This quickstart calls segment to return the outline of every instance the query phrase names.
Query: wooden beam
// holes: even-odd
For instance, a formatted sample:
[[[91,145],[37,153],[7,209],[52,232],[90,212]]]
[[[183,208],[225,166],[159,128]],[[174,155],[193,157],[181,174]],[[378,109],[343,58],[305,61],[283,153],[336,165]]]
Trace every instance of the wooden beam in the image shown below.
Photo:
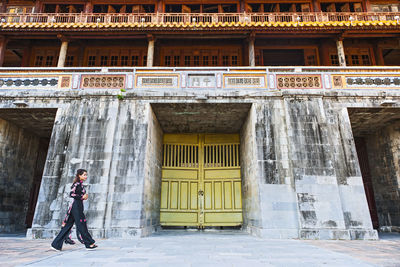
[[[8,40],[6,37],[2,36],[0,36],[0,67],[2,67],[3,66],[4,60],[6,49],[7,44]]]

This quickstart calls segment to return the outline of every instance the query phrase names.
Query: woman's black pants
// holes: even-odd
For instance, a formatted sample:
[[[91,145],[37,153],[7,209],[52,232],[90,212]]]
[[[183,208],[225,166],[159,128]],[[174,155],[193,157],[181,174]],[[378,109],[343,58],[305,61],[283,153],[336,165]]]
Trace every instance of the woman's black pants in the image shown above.
[[[74,200],[71,210],[70,216],[69,216],[65,225],[57,236],[53,241],[51,245],[55,248],[61,250],[64,240],[68,235],[75,222],[77,229],[81,235],[84,243],[87,248],[96,241],[92,239],[92,238],[88,230],[85,217],[83,213],[83,202],[80,200]]]

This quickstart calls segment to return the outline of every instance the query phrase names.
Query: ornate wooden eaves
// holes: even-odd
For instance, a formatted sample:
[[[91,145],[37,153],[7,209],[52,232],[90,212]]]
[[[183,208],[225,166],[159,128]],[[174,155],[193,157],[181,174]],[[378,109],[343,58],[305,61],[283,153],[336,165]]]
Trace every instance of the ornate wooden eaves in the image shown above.
[[[373,31],[400,31],[400,13],[321,13],[280,13],[248,14],[244,13],[234,14],[167,14],[163,13],[157,14],[6,14],[0,15],[0,31],[90,31],[94,32],[101,31],[133,31],[137,32],[156,31],[231,31],[242,30],[265,31],[290,31],[294,32],[303,31],[313,31],[321,32],[342,30]]]

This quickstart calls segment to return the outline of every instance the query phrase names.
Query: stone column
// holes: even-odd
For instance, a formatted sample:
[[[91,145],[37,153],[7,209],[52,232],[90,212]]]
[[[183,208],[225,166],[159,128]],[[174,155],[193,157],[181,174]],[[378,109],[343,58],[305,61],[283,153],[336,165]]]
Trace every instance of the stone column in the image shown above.
[[[68,41],[66,39],[62,38],[62,42],[60,50],[59,55],[57,66],[58,68],[60,67],[64,67],[67,53],[68,45]]]
[[[336,40],[337,50],[338,54],[339,66],[344,67],[346,66],[345,54],[343,44],[343,39],[338,39]]]
[[[148,36],[148,44],[147,61],[147,67],[153,67],[154,55],[154,46],[155,40],[154,36]]]
[[[255,44],[255,38],[254,36],[250,36],[249,39],[249,66],[254,67],[255,65],[255,50],[254,46],[255,48],[254,42]]]
[[[7,41],[8,41],[4,36],[0,36],[0,67],[2,67],[4,62],[5,53],[6,51]]]

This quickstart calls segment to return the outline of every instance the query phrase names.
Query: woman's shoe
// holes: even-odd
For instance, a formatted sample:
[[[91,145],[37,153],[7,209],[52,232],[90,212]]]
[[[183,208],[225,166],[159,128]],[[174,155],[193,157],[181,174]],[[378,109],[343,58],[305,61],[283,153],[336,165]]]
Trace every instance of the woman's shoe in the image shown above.
[[[97,248],[98,246],[94,244],[91,245],[85,248],[89,250]]]
[[[56,248],[52,245],[51,244],[51,249],[52,249],[56,251],[61,252],[61,249]]]
[[[64,243],[72,245],[76,244],[75,243],[71,238],[66,238],[64,241]]]

